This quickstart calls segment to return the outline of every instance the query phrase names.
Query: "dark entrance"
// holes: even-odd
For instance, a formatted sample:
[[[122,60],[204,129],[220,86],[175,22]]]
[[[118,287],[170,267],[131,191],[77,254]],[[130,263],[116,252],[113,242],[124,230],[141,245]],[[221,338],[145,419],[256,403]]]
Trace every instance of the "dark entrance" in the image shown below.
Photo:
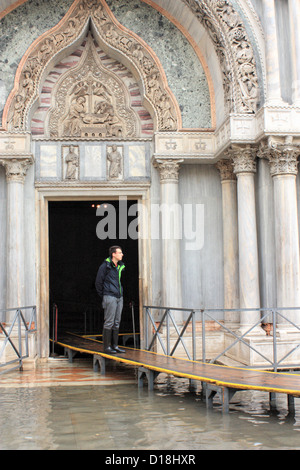
[[[109,236],[114,235],[109,229],[114,226],[106,224],[108,220],[108,212],[104,210],[101,217],[96,212],[101,202],[95,201],[50,201],[49,206],[49,251],[50,305],[50,337],[52,338],[56,328],[55,313],[57,310],[57,329],[58,333],[63,331],[76,332],[88,334],[102,334],[103,318],[103,310],[94,283],[99,266],[108,255],[108,248],[113,245],[120,245],[123,249],[125,269],[122,274],[122,282],[124,289],[124,307],[120,329],[120,333],[133,331],[133,311],[134,317],[135,332],[139,332],[138,240],[126,235],[124,228],[124,219],[129,224],[134,221],[134,216],[127,217],[130,206],[138,201],[106,201],[101,203],[107,205],[116,212],[113,221],[110,212],[110,222],[115,225],[116,238],[99,239],[96,233],[96,226],[101,223],[101,231],[106,230]],[[123,216],[121,224],[120,219],[121,210]]]

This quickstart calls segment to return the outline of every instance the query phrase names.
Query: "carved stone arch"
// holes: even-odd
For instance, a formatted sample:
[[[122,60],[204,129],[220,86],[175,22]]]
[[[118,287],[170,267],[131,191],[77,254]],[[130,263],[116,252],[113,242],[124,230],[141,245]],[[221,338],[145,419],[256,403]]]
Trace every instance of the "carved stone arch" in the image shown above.
[[[104,0],[76,0],[62,20],[53,28],[45,33],[32,44],[20,63],[16,76],[15,85],[7,101],[3,115],[3,128],[12,131],[30,131],[30,119],[32,111],[37,107],[41,85],[47,72],[66,52],[75,49],[87,33],[90,27],[96,40],[105,51],[125,64],[137,79],[140,85],[145,108],[151,113],[156,131],[175,131],[181,128],[181,117],[179,107],[168,85],[162,66],[153,51],[137,36],[118,23],[106,4]]]
[[[257,70],[254,52],[242,19],[229,0],[183,0],[207,31],[212,41],[220,63],[223,77],[223,86],[226,103],[227,112],[242,113],[255,113],[259,100],[259,87]]]

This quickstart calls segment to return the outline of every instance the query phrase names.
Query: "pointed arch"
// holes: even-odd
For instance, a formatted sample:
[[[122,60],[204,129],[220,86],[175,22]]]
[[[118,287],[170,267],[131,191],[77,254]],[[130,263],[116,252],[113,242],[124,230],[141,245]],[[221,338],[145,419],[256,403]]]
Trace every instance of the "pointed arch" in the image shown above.
[[[71,55],[66,54],[61,61],[55,64],[44,79],[37,109],[33,109],[31,113],[31,135],[40,138],[69,138],[73,137],[82,138],[120,138],[124,139],[145,138],[153,137],[153,121],[149,113],[142,104],[142,99],[138,84],[133,75],[124,64],[109,55],[100,48],[89,30],[82,44]]]

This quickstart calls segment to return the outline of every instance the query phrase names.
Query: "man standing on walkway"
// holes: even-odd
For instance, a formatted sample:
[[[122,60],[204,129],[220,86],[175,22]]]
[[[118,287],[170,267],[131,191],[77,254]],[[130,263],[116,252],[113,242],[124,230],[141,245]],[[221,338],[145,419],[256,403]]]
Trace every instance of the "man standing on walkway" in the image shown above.
[[[121,274],[125,266],[123,262],[122,263],[123,255],[121,247],[117,246],[112,246],[109,250],[109,257],[100,265],[96,278],[95,285],[98,295],[103,298],[102,303],[104,310],[104,321],[103,334],[104,352],[111,354],[122,353],[126,351],[118,347],[118,340],[119,328],[123,306],[123,289],[121,283]]]

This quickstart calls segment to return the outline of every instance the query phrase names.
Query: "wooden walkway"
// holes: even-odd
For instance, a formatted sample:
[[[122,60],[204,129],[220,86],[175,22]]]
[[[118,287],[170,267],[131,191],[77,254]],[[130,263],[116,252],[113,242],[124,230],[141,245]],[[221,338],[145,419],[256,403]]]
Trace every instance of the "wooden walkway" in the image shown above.
[[[288,398],[288,406],[290,411],[294,411],[294,397],[300,397],[300,374],[271,372],[254,369],[224,366],[168,356],[148,351],[124,347],[126,353],[109,355],[103,352],[103,346],[102,342],[86,338],[82,336],[73,334],[66,334],[58,339],[57,344],[63,346],[68,353],[71,361],[76,352],[87,353],[93,355],[93,363],[95,372],[100,369],[102,374],[105,374],[105,359],[121,362],[138,367],[138,386],[142,388],[144,377],[148,379],[148,388],[152,389],[155,378],[161,372],[179,377],[187,378],[193,381],[200,381],[205,391],[206,407],[213,407],[213,398],[217,394],[221,401],[224,412],[228,412],[230,400],[237,390],[257,390],[269,392],[272,403],[275,393],[285,393]]]

